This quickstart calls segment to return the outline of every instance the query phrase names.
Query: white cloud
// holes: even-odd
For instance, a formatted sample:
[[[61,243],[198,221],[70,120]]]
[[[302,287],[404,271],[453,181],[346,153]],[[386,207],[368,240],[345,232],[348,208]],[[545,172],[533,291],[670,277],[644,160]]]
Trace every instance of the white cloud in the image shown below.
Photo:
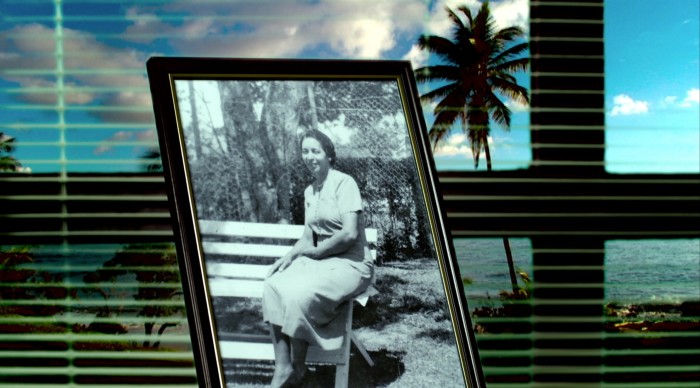
[[[649,107],[649,103],[645,101],[632,99],[629,95],[621,94],[613,98],[614,105],[610,113],[612,116],[621,115],[629,115],[640,114],[648,112]]]
[[[142,142],[152,141],[156,141],[157,137],[157,134],[154,128],[153,130],[148,130],[144,131],[136,132],[136,137],[138,141],[144,141]]]
[[[432,5],[422,0],[361,0],[347,1],[321,0],[314,2],[280,2],[274,6],[275,15],[285,16],[270,18],[269,9],[253,2],[210,3],[202,4],[180,0],[160,6],[131,6],[126,14],[133,24],[124,32],[124,38],[141,42],[161,36],[169,36],[170,45],[183,54],[190,55],[245,57],[294,57],[308,50],[318,50],[325,57],[368,58],[381,58],[401,40],[423,33],[449,36],[450,22],[444,9],[448,5],[452,10],[464,4],[476,12],[481,4],[478,0],[439,0]],[[529,5],[527,0],[505,0],[491,3],[492,14],[499,28],[516,25],[528,30]],[[421,56],[415,47],[403,56],[415,65],[421,64]],[[172,22],[165,16],[184,13],[192,17],[181,21]],[[223,18],[211,18],[211,15],[229,15]]]
[[[97,155],[101,155],[106,153],[111,152],[115,144],[121,142],[130,140],[134,136],[134,132],[130,131],[121,131],[117,132],[107,139],[101,142],[102,143],[93,150],[93,154]]]
[[[396,43],[393,31],[394,27],[390,19],[381,20],[371,19],[365,19],[363,20],[354,20],[331,22],[322,26],[321,29],[326,32],[330,40],[331,47],[343,55],[352,58],[381,58],[382,54],[392,48]]]
[[[472,154],[471,147],[468,145],[466,135],[462,134],[456,134],[449,137],[443,144],[439,144],[435,152],[435,156],[449,156],[462,155],[471,157]]]
[[[146,57],[133,50],[114,47],[99,41],[92,34],[64,27],[63,50],[65,54],[63,66],[67,73],[64,79],[65,103],[79,105],[98,103],[105,106],[124,107],[137,107],[134,111],[95,112],[94,114],[105,120],[110,121],[149,123],[153,121],[151,112],[142,108],[152,105],[146,76],[138,73],[132,75],[120,73],[113,74],[108,70],[143,70]],[[0,68],[11,69],[52,69],[56,67],[54,54],[55,48],[54,29],[38,24],[27,24],[18,26],[0,33]],[[22,88],[40,87],[55,88],[56,80],[54,75],[41,76],[27,75],[8,75],[5,79],[19,83]],[[27,93],[19,96],[23,100],[32,103],[54,104],[58,101],[55,92],[49,93]],[[114,88],[114,91],[100,93],[73,90],[81,87]],[[144,92],[124,91],[124,88],[143,89]],[[89,70],[103,69],[104,71],[90,74]],[[70,72],[88,70],[82,74]]]
[[[462,133],[452,135],[441,144],[440,143],[434,153],[435,157],[463,156],[469,160],[473,160],[473,153],[466,135]],[[493,137],[489,136],[487,140],[489,144],[490,150],[493,154],[495,145]],[[480,154],[480,160],[485,160],[485,154],[482,150]]]
[[[498,28],[504,28],[512,26],[516,26],[521,27],[526,33],[529,29],[529,13],[530,5],[528,0],[503,0],[503,1],[491,3],[492,11],[497,27]]]
[[[681,107],[688,108],[700,104],[700,89],[696,88],[692,88],[686,92],[686,96],[680,104]]]
[[[296,2],[280,2],[274,6],[275,15],[284,16],[271,18],[269,7],[261,7],[254,2],[218,3],[198,4],[186,1],[176,1],[158,8],[147,6],[134,6],[129,9],[129,16],[133,23],[125,32],[125,39],[155,37],[159,33],[170,37],[169,44],[180,52],[192,55],[249,57],[291,57],[310,49],[333,50],[324,56],[355,58],[380,58],[395,46],[399,35],[409,33],[414,34],[420,27],[427,5],[419,0],[398,0],[376,1],[365,0],[345,1],[322,0],[314,3]],[[184,13],[194,17],[172,24],[161,16]],[[205,19],[211,15],[230,15],[230,18]],[[161,17],[155,17],[156,11]]]
[[[700,104],[700,89],[696,88],[692,88],[687,91],[685,97],[680,101],[678,96],[667,96],[662,99],[661,103],[661,107],[666,108],[691,108]]]
[[[157,147],[156,139],[157,135],[156,131],[153,128],[152,130],[138,131],[118,131],[107,138],[101,141],[99,145],[93,149],[93,154],[98,156],[112,152],[115,146],[126,145],[119,143],[134,141],[136,142],[151,143],[150,147]],[[134,154],[141,155],[144,149],[149,147],[145,145],[136,145],[133,149]]]
[[[678,97],[676,96],[666,96],[662,101],[662,105],[665,106],[671,106],[675,104],[678,99]]]
[[[418,46],[414,44],[409,51],[409,52],[404,55],[402,59],[410,61],[412,65],[413,69],[417,69],[426,65],[429,57],[429,53],[425,50],[421,50]]]

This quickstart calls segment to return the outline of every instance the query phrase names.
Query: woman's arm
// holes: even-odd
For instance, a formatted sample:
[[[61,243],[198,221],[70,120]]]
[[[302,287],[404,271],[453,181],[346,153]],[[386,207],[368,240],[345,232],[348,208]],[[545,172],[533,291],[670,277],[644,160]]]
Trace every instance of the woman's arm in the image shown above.
[[[287,253],[273,264],[268,272],[267,277],[271,276],[274,272],[283,270],[289,266],[293,260],[302,255],[304,251],[310,247],[313,248],[313,235],[312,231],[308,225],[305,225],[304,231],[301,237]]]
[[[302,249],[301,254],[314,259],[320,259],[344,252],[351,248],[356,242],[359,237],[358,225],[359,213],[354,211],[346,212],[341,215],[342,229],[327,239],[318,243],[316,247],[313,247],[313,244]]]

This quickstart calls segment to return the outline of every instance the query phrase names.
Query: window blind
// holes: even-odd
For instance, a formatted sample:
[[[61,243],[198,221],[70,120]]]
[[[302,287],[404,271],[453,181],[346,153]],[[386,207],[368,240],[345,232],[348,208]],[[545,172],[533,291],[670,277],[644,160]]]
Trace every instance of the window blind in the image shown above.
[[[0,242],[0,386],[198,386],[172,236],[162,174],[144,172],[151,166],[161,162],[142,156],[157,145],[150,105],[141,103],[150,100],[143,61],[107,57],[106,47],[99,36],[90,36],[83,25],[105,17],[98,15],[105,2],[9,1],[2,5],[3,65],[0,131],[14,137],[19,171],[0,175],[0,205],[3,209]]]
[[[532,91],[531,128],[533,162],[527,171],[479,173],[442,173],[440,179],[451,229],[465,269],[476,267],[485,250],[502,250],[501,237],[526,238],[515,261],[527,275],[517,280],[520,295],[509,288],[511,282],[503,270],[491,279],[496,283],[490,287],[466,281],[467,296],[472,288],[473,317],[487,386],[695,386],[699,380],[697,329],[698,265],[697,191],[699,182],[697,174],[622,174],[609,172],[606,109],[605,43],[616,37],[604,36],[603,15],[608,4],[601,1],[532,1],[530,11]],[[653,298],[664,293],[678,298],[674,303]],[[654,270],[642,269],[651,262],[667,263]],[[673,273],[672,265],[682,265],[672,280],[663,275]],[[506,267],[506,256],[501,252],[500,265]],[[488,297],[478,293],[479,287],[487,288]],[[650,164],[666,162],[650,157]],[[650,275],[643,280],[638,276],[646,271]]]
[[[20,171],[0,174],[0,265],[0,385],[54,386],[131,386],[137,384],[161,386],[195,386],[197,382],[176,270],[163,177],[157,171],[159,160],[148,155],[156,145],[143,58],[134,52],[153,52],[145,42],[154,38],[185,41],[193,35],[209,43],[243,39],[246,29],[210,32],[136,29],[139,23],[156,19],[176,24],[194,20],[312,20],[316,14],[271,14],[268,5],[241,15],[225,2],[202,2],[215,7],[209,15],[189,15],[163,2],[4,0],[0,20],[2,67],[0,71],[0,132],[13,137]],[[700,236],[697,210],[699,177],[696,173],[626,174],[607,169],[610,125],[606,121],[606,59],[603,15],[608,4],[601,1],[538,1],[530,1],[531,103],[529,123],[513,127],[515,133],[529,130],[530,138],[509,144],[532,155],[503,160],[497,171],[440,171],[440,183],[463,274],[484,372],[489,387],[583,385],[653,387],[695,387],[700,379],[697,316],[692,304],[627,303],[617,290],[631,289],[637,267],[618,262],[620,253],[662,240],[672,248],[685,243],[692,254]],[[655,288],[692,302],[695,262],[689,259],[683,288],[676,288],[678,280],[648,279],[642,290]],[[500,291],[512,292],[502,237],[507,237],[513,250],[518,286],[525,292],[500,298]],[[493,285],[484,280],[469,281],[482,259],[493,261]],[[676,260],[665,251],[649,253],[658,262]],[[191,47],[173,55],[208,55]],[[161,276],[158,282],[139,281],[144,273]],[[138,14],[124,11],[141,3],[149,8]],[[480,258],[478,250],[493,252]],[[440,5],[425,6],[428,13]]]

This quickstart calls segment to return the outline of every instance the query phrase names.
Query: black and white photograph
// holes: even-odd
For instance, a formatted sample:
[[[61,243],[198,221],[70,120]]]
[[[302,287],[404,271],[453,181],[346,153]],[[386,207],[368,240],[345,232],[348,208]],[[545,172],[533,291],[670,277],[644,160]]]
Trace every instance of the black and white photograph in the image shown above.
[[[228,75],[169,75],[176,128],[159,129],[170,172],[182,238],[182,259],[192,295],[190,311],[202,325],[197,329],[204,359],[200,368],[227,387],[391,387],[460,386],[469,384],[470,334],[462,312],[464,301],[456,282],[459,278],[440,216],[425,145],[417,134],[415,113],[409,109],[410,93],[401,74],[311,76],[234,73]]]

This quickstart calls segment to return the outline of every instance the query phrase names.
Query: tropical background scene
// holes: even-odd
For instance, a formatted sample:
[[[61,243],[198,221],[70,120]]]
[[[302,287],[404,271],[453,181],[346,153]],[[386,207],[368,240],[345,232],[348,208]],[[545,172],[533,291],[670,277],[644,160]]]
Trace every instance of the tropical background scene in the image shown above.
[[[0,384],[197,384],[171,231],[164,189],[145,65],[151,55],[246,57],[405,59],[413,63],[437,171],[525,170],[533,160],[530,135],[529,2],[524,0],[480,1],[426,0],[282,2],[156,1],[0,0],[0,202],[4,208],[0,260]],[[652,1],[617,0],[604,2],[605,44],[605,170],[618,174],[700,173],[699,4],[693,0],[677,0],[665,8]],[[350,369],[363,377],[358,386],[426,386],[426,375],[430,383],[451,386],[462,378],[458,367],[430,369],[424,359],[454,363],[449,324],[435,286],[439,279],[414,273],[437,273],[434,259],[420,249],[420,213],[410,206],[415,189],[384,186],[385,174],[360,175],[366,190],[375,192],[376,222],[384,228],[378,299],[356,318],[357,332],[379,365],[371,369],[354,358]],[[632,357],[665,340],[670,343],[657,353],[695,357],[700,293],[700,239],[643,239],[605,242],[605,295],[602,301],[606,338],[624,339]],[[528,347],[502,350],[488,347],[494,337],[529,342],[532,336],[533,249],[529,238],[472,238],[453,239],[471,317],[482,356],[504,355],[505,361],[484,365],[485,375],[513,385],[530,383],[533,356]],[[404,130],[395,101],[379,107],[360,97],[385,86],[368,84],[366,91],[342,87],[335,98],[368,105],[365,113],[353,115],[325,101],[328,85],[266,85],[250,83],[226,92],[251,95],[240,130],[257,134],[263,122],[278,130],[290,123],[336,132],[339,148],[362,141],[359,131],[373,131],[376,139]],[[227,162],[226,153],[239,153],[213,131],[225,127],[226,107],[219,115],[204,108],[222,104],[208,86],[182,84],[181,110],[195,112],[202,138],[211,145],[195,151],[193,167],[205,175]],[[206,214],[223,219],[238,212],[223,182],[208,188]],[[380,158],[399,180],[412,172],[400,160],[406,144],[362,150],[366,158]],[[293,201],[272,213],[262,211],[245,213],[257,220],[300,220]],[[272,371],[270,363],[247,364],[245,385],[264,385]],[[262,109],[282,97],[293,103],[270,110]],[[267,152],[257,136],[249,137],[256,152]],[[371,168],[359,161],[346,161],[361,171]],[[319,366],[321,378],[332,379],[332,372]],[[290,189],[304,184],[289,177]],[[698,373],[696,366],[687,366],[683,373]],[[312,110],[309,89],[318,97]],[[281,164],[293,155],[278,155]]]

